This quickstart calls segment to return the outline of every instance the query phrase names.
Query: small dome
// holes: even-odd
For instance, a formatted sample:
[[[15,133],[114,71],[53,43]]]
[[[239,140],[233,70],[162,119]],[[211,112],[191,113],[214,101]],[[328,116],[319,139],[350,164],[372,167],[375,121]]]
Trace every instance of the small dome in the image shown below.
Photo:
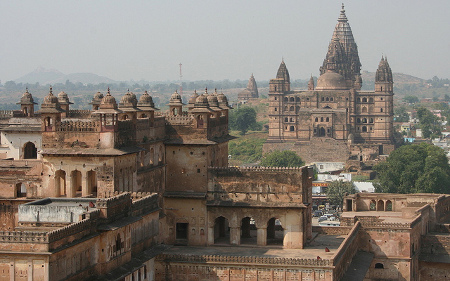
[[[198,96],[195,102],[195,107],[207,107],[209,106],[208,99],[206,95],[202,94],[203,95]]]
[[[58,103],[58,99],[57,97],[53,95],[52,90],[52,88],[50,88],[50,92],[49,93],[44,99],[43,103],[46,104],[56,104]]]
[[[64,103],[69,103],[69,99],[67,94],[65,92],[61,91],[58,95],[58,101],[61,103],[66,104]]]
[[[128,91],[121,99],[120,104],[119,102],[119,107],[136,107],[137,103],[137,99],[134,93]]]
[[[101,100],[100,108],[117,108],[117,106],[116,99],[110,94],[109,89],[107,95],[103,97],[102,102]]]
[[[191,104],[195,104],[196,100],[199,95],[197,94],[196,89],[193,94],[191,96],[188,103]]]
[[[101,92],[97,92],[94,96],[93,98],[95,99],[99,99],[100,100],[104,97],[102,93]]]
[[[31,93],[28,92],[28,89],[26,89],[26,91],[22,96],[19,104],[34,104],[34,100],[31,94]]]
[[[149,92],[145,91],[144,94],[141,95],[138,104],[138,106],[147,106],[154,107],[154,103],[152,97],[147,93]]]
[[[218,101],[218,99],[216,95],[214,94],[210,94],[212,95],[208,95],[207,100],[210,107],[217,107],[219,106]]]
[[[318,78],[317,83],[316,90],[343,90],[348,89],[348,87],[345,78],[341,75],[335,72],[329,71],[327,71]]]
[[[171,96],[170,101],[170,103],[182,103],[181,98],[181,97],[176,90]]]

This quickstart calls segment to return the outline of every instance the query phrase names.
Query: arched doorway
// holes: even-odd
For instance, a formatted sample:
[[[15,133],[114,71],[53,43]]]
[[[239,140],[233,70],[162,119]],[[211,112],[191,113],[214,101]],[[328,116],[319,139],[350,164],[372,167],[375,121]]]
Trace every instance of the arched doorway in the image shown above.
[[[324,127],[320,127],[319,132],[319,136],[322,137],[326,135],[326,132]]]
[[[257,243],[257,230],[255,224],[255,220],[250,217],[246,217],[242,219],[241,224],[241,234],[240,244],[252,244],[256,245]]]
[[[228,219],[222,216],[216,218],[214,224],[214,244],[230,244],[230,231]]]
[[[267,228],[267,245],[283,245],[284,234],[284,230],[279,219],[278,219],[274,217],[268,221]]]
[[[55,172],[55,185],[56,193],[60,195],[58,196],[67,196],[66,181],[66,172],[62,170],[59,170]]]
[[[72,194],[70,194],[72,197],[81,196],[82,186],[82,176],[81,171],[75,170],[71,172],[71,188]],[[69,196],[69,194],[67,195]]]
[[[27,142],[24,146],[24,159],[37,159],[37,149],[34,143],[30,142]]]
[[[88,189],[87,194],[93,194],[95,197],[97,193],[97,184],[96,171],[93,170],[89,170],[87,174],[87,179]]]
[[[379,200],[377,204],[377,211],[384,211],[384,202],[383,200]]]

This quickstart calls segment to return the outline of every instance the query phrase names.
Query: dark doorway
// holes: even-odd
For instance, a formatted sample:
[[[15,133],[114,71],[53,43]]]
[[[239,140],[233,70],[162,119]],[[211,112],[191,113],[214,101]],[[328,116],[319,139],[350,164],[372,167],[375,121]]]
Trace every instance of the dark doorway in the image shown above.
[[[37,150],[35,144],[31,142],[27,142],[24,146],[24,159],[37,159]]]
[[[188,237],[188,223],[176,223],[176,244],[179,245],[187,245]]]

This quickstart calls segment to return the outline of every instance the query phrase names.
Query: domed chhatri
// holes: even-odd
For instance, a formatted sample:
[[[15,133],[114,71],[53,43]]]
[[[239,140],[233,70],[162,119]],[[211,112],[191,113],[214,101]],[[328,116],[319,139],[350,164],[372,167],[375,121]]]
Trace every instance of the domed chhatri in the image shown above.
[[[154,108],[154,103],[152,98],[148,93],[146,90],[139,98],[138,107],[149,107]]]
[[[53,95],[52,87],[50,85],[50,89],[48,95],[44,97],[43,103],[41,105],[40,113],[60,113],[65,111],[61,109],[60,104],[57,97]]]
[[[116,100],[110,93],[110,89],[108,87],[107,95],[104,96],[102,100],[100,105],[100,109],[117,109],[117,105]]]

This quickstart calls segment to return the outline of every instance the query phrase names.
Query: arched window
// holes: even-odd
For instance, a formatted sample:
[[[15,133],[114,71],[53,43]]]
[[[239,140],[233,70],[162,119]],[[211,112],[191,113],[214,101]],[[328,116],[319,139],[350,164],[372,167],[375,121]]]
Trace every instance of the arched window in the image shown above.
[[[298,97],[296,97],[296,102],[300,102],[300,98]]]
[[[367,127],[365,126],[362,127],[362,132],[367,132]]]
[[[361,119],[359,118],[358,117],[356,121],[358,124],[361,123]]]
[[[294,111],[295,109],[294,105],[293,107],[292,105],[290,108],[290,111]]]
[[[286,105],[284,108],[284,111],[288,111],[288,107]]]
[[[321,101],[324,101],[326,99],[323,97],[322,96]]]
[[[315,122],[318,122],[318,117],[316,117],[315,120]]]
[[[290,122],[294,122],[294,121],[292,117],[290,117]]]
[[[333,101],[334,100],[332,96],[330,99],[330,101]]]
[[[362,100],[362,102],[366,103],[367,102],[367,98],[365,96]]]
[[[293,132],[294,130],[294,126],[290,126],[290,131]]]
[[[30,142],[27,142],[24,146],[23,150],[24,154],[24,159],[37,159],[37,149],[34,143]]]
[[[369,123],[373,123],[373,118],[370,118],[369,121]]]
[[[326,122],[329,122],[329,117],[326,117]]]
[[[376,263],[375,266],[375,268],[380,269],[384,269],[384,265],[381,263]]]
[[[357,98],[357,102],[361,102],[361,99],[359,98]]]
[[[286,117],[285,120],[285,122],[288,122],[288,117]]]
[[[363,118],[362,121],[362,123],[367,123],[367,118]]]
[[[379,200],[377,204],[377,211],[384,211],[384,202],[383,200]]]
[[[362,113],[367,113],[367,107],[364,106],[362,109]]]
[[[386,202],[386,211],[393,211],[393,206],[392,201],[388,200]]]
[[[324,122],[324,118],[322,116],[321,118],[321,122]]]
[[[375,200],[371,200],[369,207],[369,210],[372,211],[376,211],[376,202]]]
[[[288,102],[288,97],[285,97],[284,100],[284,102]]]
[[[198,115],[197,118],[197,128],[203,128],[204,124],[203,117],[200,115]]]
[[[329,101],[329,97],[326,97],[326,101]]]
[[[294,97],[291,97],[290,100],[290,102],[294,102],[295,101]]]
[[[380,108],[380,112],[383,112],[383,108]]]

